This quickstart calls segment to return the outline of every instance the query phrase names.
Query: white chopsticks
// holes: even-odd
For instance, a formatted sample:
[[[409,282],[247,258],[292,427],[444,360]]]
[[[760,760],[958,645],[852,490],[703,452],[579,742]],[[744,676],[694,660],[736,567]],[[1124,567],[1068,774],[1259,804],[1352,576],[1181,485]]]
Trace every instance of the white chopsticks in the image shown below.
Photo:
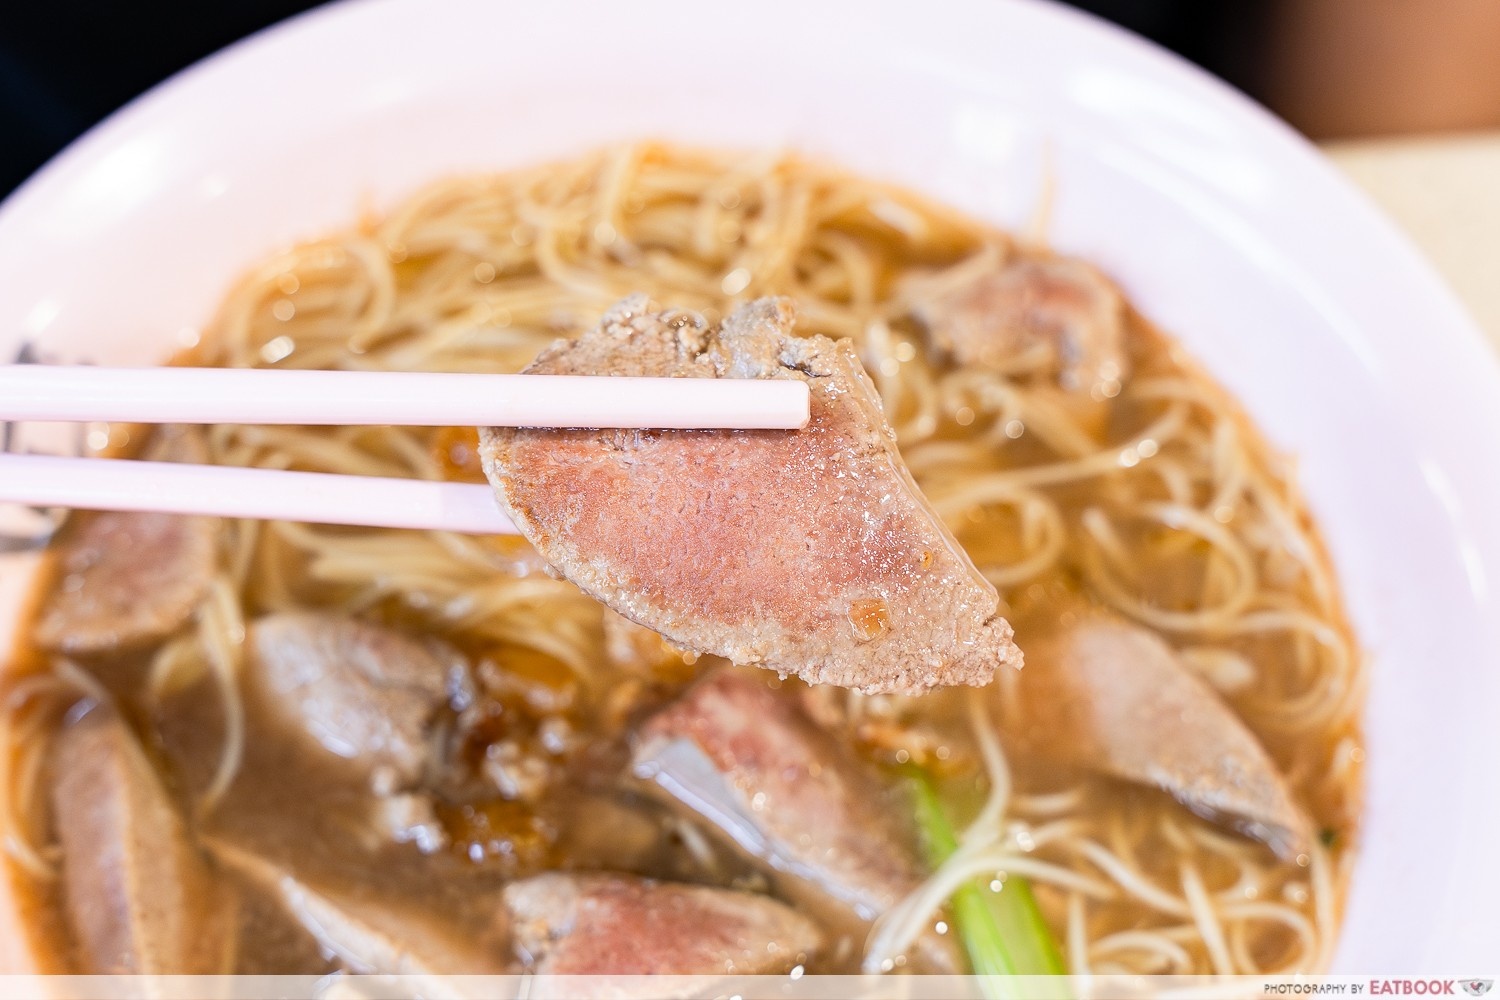
[[[801,380],[720,379],[187,368],[114,369],[78,366],[0,365],[0,420],[75,421],[115,421],[139,423],[549,427],[553,428],[794,429],[804,427],[809,419],[809,391]]]
[[[131,423],[446,426],[663,429],[799,429],[809,421],[810,393],[801,380],[773,380],[170,368],[126,369],[32,365],[0,366],[0,421],[127,422]],[[486,485],[141,461],[0,454],[0,500],[33,506],[209,515],[359,526],[515,534]]]
[[[353,526],[437,530],[478,534],[515,534],[515,528],[498,507],[489,485],[128,460],[0,454],[0,500],[40,507],[62,507],[90,510],[144,511],[292,521]]]

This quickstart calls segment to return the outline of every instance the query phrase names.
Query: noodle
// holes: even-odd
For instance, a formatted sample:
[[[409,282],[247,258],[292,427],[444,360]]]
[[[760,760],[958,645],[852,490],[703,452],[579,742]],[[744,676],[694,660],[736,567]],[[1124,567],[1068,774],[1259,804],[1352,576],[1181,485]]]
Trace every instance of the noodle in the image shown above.
[[[579,333],[620,296],[644,290],[666,305],[702,310],[712,320],[757,294],[794,295],[803,332],[851,337],[880,394],[913,476],[1008,606],[1045,583],[1083,580],[1097,600],[1162,631],[1221,692],[1271,749],[1333,846],[1314,846],[1306,869],[1280,861],[1261,845],[1219,832],[1159,795],[1005,756],[984,699],[925,698],[829,698],[855,730],[864,718],[938,734],[987,790],[954,855],[870,930],[862,965],[870,972],[897,968],[956,887],[974,879],[1026,878],[1047,889],[1049,915],[1073,972],[1312,972],[1328,966],[1347,872],[1360,759],[1356,721],[1365,679],[1321,545],[1282,465],[1210,381],[1186,366],[1138,317],[1130,320],[1135,373],[1103,399],[1109,420],[1092,422],[1041,386],[1046,352],[1022,351],[997,370],[949,367],[929,356],[910,310],[925,295],[961,284],[1026,250],[1009,237],[907,193],[775,153],[739,158],[642,144],[510,175],[444,180],[355,230],[285,252],[250,272],[229,295],[193,361],[231,366],[515,372],[556,338]],[[314,607],[395,620],[482,653],[522,651],[591,691],[621,719],[643,684],[609,664],[599,606],[508,542],[443,534],[232,523],[220,573],[192,628],[155,649],[145,683],[154,702],[209,677],[223,705],[223,744],[213,773],[197,792],[201,810],[232,795],[246,747],[239,690],[246,622],[269,611]],[[408,428],[215,427],[206,436],[215,463],[363,475],[480,480],[466,437]],[[11,701],[3,719],[12,777],[0,824],[7,853],[38,879],[52,867],[32,817],[50,728],[70,683],[58,662],[46,712]],[[714,851],[688,824],[684,850],[709,865]]]
[[[209,670],[221,693],[224,709],[224,739],[219,764],[209,785],[199,798],[198,807],[201,814],[211,810],[228,789],[238,771],[244,752],[245,728],[244,710],[238,680],[241,668],[246,631],[238,598],[227,581],[221,578],[214,581],[209,597],[199,611],[198,634],[206,655]]]

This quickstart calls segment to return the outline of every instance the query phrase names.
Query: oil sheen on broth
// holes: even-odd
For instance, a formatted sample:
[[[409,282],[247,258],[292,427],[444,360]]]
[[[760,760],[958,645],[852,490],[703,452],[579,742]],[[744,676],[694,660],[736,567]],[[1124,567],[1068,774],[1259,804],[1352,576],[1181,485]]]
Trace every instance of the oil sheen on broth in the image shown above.
[[[230,953],[186,954],[161,926],[129,961],[180,971],[308,972],[379,966],[404,948],[424,972],[506,971],[537,955],[515,945],[528,921],[589,892],[633,905],[643,883],[535,878],[550,872],[612,872],[735,892],[676,896],[671,905],[807,953],[808,972],[943,968],[954,959],[928,912],[885,954],[891,923],[869,924],[926,876],[905,822],[887,832],[911,870],[835,872],[836,885],[794,886],[642,778],[643,746],[766,699],[767,729],[875,796],[880,815],[909,815],[899,769],[916,764],[933,776],[956,820],[976,816],[992,790],[976,727],[998,734],[1014,786],[988,839],[995,881],[1025,876],[1072,971],[1304,972],[1326,967],[1335,939],[1359,816],[1362,668],[1321,543],[1281,460],[1181,350],[1123,305],[1112,344],[1084,325],[1117,294],[1100,275],[914,195],[792,157],[731,155],[641,144],[534,171],[442,181],[381,217],[262,262],[234,288],[188,361],[224,366],[514,372],[633,292],[716,320],[757,295],[792,297],[801,333],[853,339],[917,483],[1000,596],[1030,665],[988,686],[904,697],[815,688],[675,649],[556,579],[521,540],[244,521],[152,526],[136,540],[194,579],[172,589],[181,609],[148,607],[124,624],[76,592],[103,557],[79,550],[97,517],[76,517],[61,536],[28,644],[7,676],[5,837],[9,875],[31,913],[41,964],[55,970],[99,971],[100,928],[79,928],[63,851],[132,817],[178,816],[97,890],[129,894],[134,877],[192,879],[206,865],[231,899]],[[226,464],[482,481],[473,429],[215,427],[206,432],[115,428],[115,440]],[[1126,719],[1110,737],[1068,737],[1089,719],[1057,711],[1044,659],[1087,656],[1130,647],[1183,675],[1182,696],[1247,737],[1226,750],[1201,726],[1116,754],[1108,740],[1142,741]],[[1217,754],[1261,755],[1281,801],[1241,808],[1245,789],[1183,789],[1137,772],[1148,753],[1166,753],[1180,770]],[[68,806],[62,765],[102,754],[135,792],[110,819]],[[965,294],[982,314],[1008,309],[1043,334],[998,345],[966,339]],[[1107,705],[1147,704],[1131,660],[1090,675]],[[865,605],[850,616],[856,635],[877,642],[896,609]],[[309,916],[276,891],[289,877],[325,910]],[[106,617],[89,642],[60,612]],[[114,584],[151,606],[128,565]],[[92,699],[93,734],[69,734]],[[668,951],[659,960],[690,965],[704,955]],[[93,547],[132,544],[99,528]],[[334,923],[334,942],[303,927]],[[767,819],[795,829],[802,814]]]

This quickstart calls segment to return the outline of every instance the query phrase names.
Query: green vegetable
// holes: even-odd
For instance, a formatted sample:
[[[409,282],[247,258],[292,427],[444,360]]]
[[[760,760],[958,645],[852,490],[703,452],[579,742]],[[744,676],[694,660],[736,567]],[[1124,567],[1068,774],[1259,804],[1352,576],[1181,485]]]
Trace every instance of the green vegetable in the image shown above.
[[[994,977],[1049,975],[1064,975],[1066,971],[1060,952],[1042,917],[1027,880],[1013,875],[1007,878],[1001,891],[996,892],[973,882],[957,888],[949,902],[953,923],[968,956],[973,974],[982,977],[985,994],[995,1000],[1013,1000],[1020,997],[1016,984]],[[912,775],[917,821],[923,836],[930,865],[937,867],[958,849],[957,837],[945,814],[930,776],[913,768]],[[1069,994],[1061,982],[1047,994],[1060,1000]]]

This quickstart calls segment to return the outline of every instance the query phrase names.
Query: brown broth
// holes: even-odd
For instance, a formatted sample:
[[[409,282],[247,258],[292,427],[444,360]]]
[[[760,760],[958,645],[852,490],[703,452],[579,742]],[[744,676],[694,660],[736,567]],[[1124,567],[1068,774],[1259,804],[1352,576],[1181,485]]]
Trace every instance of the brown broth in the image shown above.
[[[610,867],[651,876],[764,889],[766,880],[727,853],[695,855],[666,812],[626,788],[617,777],[625,770],[631,725],[676,696],[711,661],[664,649],[644,672],[608,665],[602,623],[560,584],[538,601],[557,602],[557,643],[589,651],[594,667],[580,675],[542,642],[509,642],[490,616],[473,621],[447,613],[449,575],[431,587],[379,582],[379,569],[362,574],[352,540],[396,533],[321,531],[344,570],[319,572],[311,554],[263,530],[255,544],[257,570],[245,582],[243,608],[247,620],[277,608],[289,593],[296,605],[341,609],[417,634],[439,634],[498,679],[482,696],[489,722],[476,731],[473,753],[510,740],[551,774],[546,794],[534,802],[507,798],[493,791],[452,795],[438,809],[453,846],[429,855],[372,835],[367,819],[374,803],[368,784],[339,760],[282,743],[250,717],[245,762],[223,802],[194,826],[198,837],[231,837],[299,870],[447,913],[479,929],[506,880],[553,869]],[[391,248],[398,296],[432,296],[438,311],[392,321],[381,347],[355,352],[362,363],[400,363],[400,347],[463,309],[488,310],[472,336],[494,342],[494,357],[475,362],[460,350],[434,349],[418,365],[512,370],[548,338],[590,322],[591,299],[549,284],[516,228],[482,219],[504,218],[505,191],[589,182],[583,165],[563,179],[487,181],[477,189],[456,188],[445,225],[471,227],[480,250],[441,245],[414,253],[421,225],[410,220],[398,254]],[[804,294],[809,332],[839,332],[837,311],[856,299],[854,277],[828,270],[841,239],[873,261],[876,298],[890,295],[915,268],[949,266],[987,241],[1009,240],[985,227],[916,198],[794,162],[784,180],[826,210],[813,235],[803,234],[796,269],[774,272],[756,290]],[[1336,909],[1341,908],[1360,806],[1358,692],[1327,723],[1289,732],[1279,716],[1303,692],[1331,682],[1292,636],[1188,636],[1245,658],[1255,669],[1255,683],[1224,696],[1285,771],[1297,800],[1316,822],[1332,866]],[[1170,887],[1190,852],[1211,889],[1234,883],[1236,872],[1224,853],[1179,846],[1184,836],[1235,838],[1190,815],[1166,795],[1016,754],[1010,762],[1022,797],[1072,791],[1081,804],[1065,812],[1109,845],[1127,845],[1144,875]],[[375,239],[368,231],[300,249],[281,274],[235,292],[200,353],[210,363],[246,363],[274,331],[297,342],[291,362],[313,366],[335,363],[345,348],[315,325],[347,323],[341,283],[351,281],[345,242]],[[1212,401],[1211,414],[1190,417],[1179,444],[1160,442],[1161,452],[1205,477],[1200,438],[1235,434],[1257,481],[1278,490],[1326,576],[1328,558],[1282,465],[1237,406],[1170,341],[1133,312],[1127,322],[1133,373],[1124,393],[1101,402],[1104,417],[1093,439],[1101,446],[1130,439],[1164,411],[1128,390],[1146,380],[1177,380]],[[940,776],[956,815],[976,811],[987,787],[967,721],[968,691],[943,692],[919,700],[827,698],[831,721],[853,753],[884,767],[916,761]],[[223,714],[214,686],[206,679],[149,706],[141,685],[150,653],[79,660],[118,696],[187,816],[210,781],[222,740]],[[1103,603],[1091,580],[1094,556],[1082,521],[1091,507],[1162,501],[1169,487],[1137,473],[1137,467],[1037,488],[1056,507],[1068,540],[1044,571],[999,591],[1006,606],[1045,614],[1048,587]],[[714,257],[674,242],[683,205],[695,209],[732,200],[712,188],[724,165],[716,158],[701,164],[689,155],[650,149],[644,161],[661,166],[625,197],[638,216],[640,252],[670,250],[695,267],[725,269]],[[1215,586],[1209,546],[1158,526],[1122,534],[1140,572],[1136,596],[1166,611],[1192,608]],[[334,967],[283,913],[253,892],[242,927],[238,972],[322,973]],[[981,566],[1012,564],[1028,553],[1018,508],[992,505],[960,517],[953,528]],[[11,872],[38,958],[49,968],[73,967],[54,889]],[[410,431],[405,440],[449,478],[475,480],[474,449],[467,430]],[[1336,594],[1319,595],[1309,576],[1274,588],[1273,600],[1317,614],[1353,657],[1356,647]],[[1100,934],[1170,922],[1124,897],[1090,905],[1088,925]],[[1029,427],[993,447],[995,472],[1062,461]],[[1265,886],[1310,917],[1306,872],[1259,851]],[[991,419],[969,407],[938,409],[937,426],[915,443],[975,440]],[[859,206],[858,196],[891,197],[931,225],[922,239],[905,234]],[[684,304],[719,311],[728,297],[684,290],[649,268],[631,280]],[[865,928],[831,928],[847,958],[815,963],[810,972],[853,971]],[[1036,884],[1038,903],[1060,939],[1067,922],[1067,893],[1052,885]],[[1272,965],[1291,940],[1273,928],[1249,931],[1251,954]],[[394,440],[340,439],[371,459],[399,465],[410,460]],[[546,580],[509,541],[474,543],[509,561],[516,580]],[[736,196],[748,224],[771,214],[771,185]],[[46,654],[23,646],[8,677],[48,669]],[[1035,856],[1100,877],[1074,855],[1043,844]],[[620,265],[604,248],[578,252],[601,275]],[[464,268],[499,261],[501,278],[464,283]],[[1256,510],[1240,505],[1221,521],[1232,532]],[[457,563],[448,569],[455,593],[476,577]],[[892,418],[909,442],[907,401],[896,401]],[[921,344],[904,319],[891,325],[898,342]],[[544,732],[567,731],[566,750],[546,749]],[[1048,823],[1046,809],[1013,814],[1034,828]],[[634,838],[598,836],[600,816]],[[230,349],[229,330],[249,329],[249,347]],[[1362,668],[1355,658],[1341,680],[1356,689]],[[270,317],[278,301],[296,306],[295,319]],[[280,439],[263,447],[286,454],[302,440]],[[581,229],[566,236],[568,253],[591,238]],[[44,573],[36,598],[39,603],[55,582]],[[507,306],[488,298],[502,284]],[[954,374],[932,363],[933,378]]]

